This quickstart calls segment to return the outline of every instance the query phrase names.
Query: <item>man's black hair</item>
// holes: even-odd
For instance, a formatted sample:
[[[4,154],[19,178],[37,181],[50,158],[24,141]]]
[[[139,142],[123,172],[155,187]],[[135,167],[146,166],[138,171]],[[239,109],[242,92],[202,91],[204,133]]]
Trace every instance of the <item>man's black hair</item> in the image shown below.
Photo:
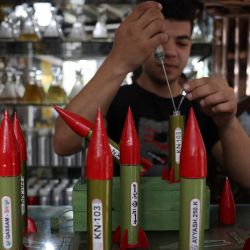
[[[162,7],[162,12],[165,18],[167,19],[171,19],[179,21],[190,21],[190,22],[193,27],[193,22],[194,20],[198,15],[201,11],[203,7],[203,1],[201,0],[154,0],[157,2],[161,3]],[[147,0],[139,0],[139,2],[144,2]]]

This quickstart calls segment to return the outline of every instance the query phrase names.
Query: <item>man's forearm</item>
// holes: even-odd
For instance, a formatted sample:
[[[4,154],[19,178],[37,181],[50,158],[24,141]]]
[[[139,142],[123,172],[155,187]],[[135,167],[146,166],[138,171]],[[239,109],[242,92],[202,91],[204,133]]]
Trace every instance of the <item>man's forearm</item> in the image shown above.
[[[223,154],[223,165],[230,176],[242,186],[248,189],[250,188],[250,184],[249,180],[250,176],[250,141],[249,137],[243,129],[240,124],[237,118],[235,117],[231,124],[226,127],[220,129],[219,131],[222,148]]]
[[[66,107],[66,109],[78,114],[93,122],[95,121],[96,111],[100,107],[104,116],[105,116],[108,109],[113,99],[126,75],[126,72],[122,72],[116,69],[112,64],[113,64],[111,60],[107,59],[103,64],[95,75],[91,80],[79,93],[76,97],[72,99]],[[56,152],[61,155],[66,155],[74,153],[81,149],[81,138],[72,131],[59,116],[56,120],[55,124],[54,147]]]

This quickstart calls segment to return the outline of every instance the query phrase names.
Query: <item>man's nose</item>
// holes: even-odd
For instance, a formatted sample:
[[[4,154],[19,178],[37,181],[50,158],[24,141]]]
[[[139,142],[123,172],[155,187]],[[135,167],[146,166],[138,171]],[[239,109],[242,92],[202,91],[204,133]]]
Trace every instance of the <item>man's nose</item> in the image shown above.
[[[163,46],[165,52],[165,56],[168,57],[175,57],[177,55],[176,50],[176,45],[174,39],[170,38],[168,40]]]

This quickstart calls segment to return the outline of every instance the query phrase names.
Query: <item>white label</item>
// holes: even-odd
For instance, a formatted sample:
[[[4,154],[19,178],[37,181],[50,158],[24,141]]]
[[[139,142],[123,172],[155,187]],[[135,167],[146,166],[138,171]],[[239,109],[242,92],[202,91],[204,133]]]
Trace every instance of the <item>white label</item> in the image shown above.
[[[131,226],[137,226],[138,224],[138,184],[137,182],[133,182],[132,184],[131,182]]]
[[[182,132],[181,128],[178,128],[178,126],[175,130],[175,159],[177,164],[181,163],[180,162],[181,147],[182,145]]]
[[[12,225],[11,206],[11,198],[7,196],[3,196],[1,201],[2,207],[2,231],[3,247],[4,245],[5,249],[9,249],[11,248],[13,244],[12,235]]]
[[[193,250],[199,250],[199,242],[200,234],[199,236],[200,230],[200,200],[198,199],[192,199],[190,205],[190,248],[188,249]]]
[[[93,250],[103,250],[104,245],[103,240],[103,220],[102,201],[98,199],[94,199],[92,202],[92,220],[93,230],[92,234],[93,240]]]
[[[120,151],[117,149],[111,144],[109,144],[110,146],[111,152],[114,157],[118,160],[120,159]]]
[[[24,198],[25,194],[24,181],[24,176],[21,176],[21,207],[22,215],[26,214],[25,213],[25,196]]]

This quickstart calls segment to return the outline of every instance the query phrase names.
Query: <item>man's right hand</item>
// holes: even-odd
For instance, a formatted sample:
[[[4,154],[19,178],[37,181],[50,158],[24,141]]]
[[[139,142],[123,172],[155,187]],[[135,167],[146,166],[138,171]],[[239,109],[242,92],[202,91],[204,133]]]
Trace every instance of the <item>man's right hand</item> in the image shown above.
[[[152,55],[158,45],[166,42],[168,38],[165,28],[165,20],[163,15],[161,12],[161,6],[158,2],[148,1],[140,4],[136,6],[130,15],[122,22],[120,26],[116,32],[115,38],[112,50],[109,57],[115,67],[119,67],[120,73],[127,73],[137,68],[142,65],[147,58]]]

